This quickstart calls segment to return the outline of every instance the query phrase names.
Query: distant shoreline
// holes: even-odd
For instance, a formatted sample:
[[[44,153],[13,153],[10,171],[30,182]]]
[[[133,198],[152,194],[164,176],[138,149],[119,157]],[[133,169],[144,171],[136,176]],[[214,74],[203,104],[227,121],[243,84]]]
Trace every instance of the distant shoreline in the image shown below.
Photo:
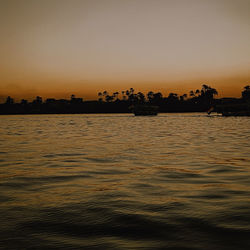
[[[90,113],[84,112],[86,113],[0,113],[0,115],[4,116],[4,115],[8,116],[15,115],[75,115],[86,114],[84,115],[93,114],[129,114],[133,115],[133,112],[96,112]],[[206,113],[206,111],[174,111],[172,112],[158,112],[158,114],[166,114],[181,113],[179,114],[186,113]]]
[[[133,87],[125,91],[110,94],[106,91],[98,93],[99,99],[94,101],[86,101],[71,94],[71,99],[61,99],[57,100],[53,98],[49,98],[44,101],[39,95],[32,102],[22,99],[20,103],[15,103],[14,99],[9,96],[6,98],[6,102],[0,105],[0,115],[13,115],[64,114],[127,114],[132,113],[133,108],[137,106],[157,106],[157,113],[177,113],[212,112],[236,112],[249,109],[250,91],[250,86],[248,85],[244,87],[241,98],[227,98],[215,99],[215,97],[218,93],[216,89],[204,84],[200,90],[198,89],[194,91],[192,90],[187,94],[180,96],[174,93],[170,93],[166,98],[159,92],[155,93],[150,90],[146,95],[141,92],[136,93]]]

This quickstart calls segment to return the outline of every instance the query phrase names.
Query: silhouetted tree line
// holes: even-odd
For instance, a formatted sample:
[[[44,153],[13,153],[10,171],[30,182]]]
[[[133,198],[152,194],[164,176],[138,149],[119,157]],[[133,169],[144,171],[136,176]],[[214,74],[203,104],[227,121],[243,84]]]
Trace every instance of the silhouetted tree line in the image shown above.
[[[224,98],[217,100],[217,104],[215,106],[215,111],[219,113],[231,113],[235,112],[236,115],[243,113],[245,113],[245,114],[250,112],[250,86],[248,85],[246,86],[245,86],[243,92],[242,90],[242,95],[240,99],[234,98]]]
[[[98,94],[98,100],[92,101],[85,101],[81,98],[77,98],[73,94],[69,100],[65,99],[61,99],[57,100],[52,98],[47,99],[43,101],[42,97],[38,96],[32,102],[22,99],[19,103],[15,103],[13,98],[8,96],[5,102],[0,105],[0,114],[60,114],[83,113],[131,113],[130,109],[131,105],[144,104],[154,105],[159,107],[159,112],[205,112],[212,106],[220,105],[229,102],[234,102],[243,103],[250,99],[250,86],[245,86],[240,99],[234,98],[229,98],[215,99],[214,97],[218,94],[217,90],[205,84],[204,84],[200,90],[192,90],[187,94],[179,95],[175,93],[169,93],[167,97],[165,97],[159,92],[150,91],[146,94],[139,92],[136,93],[133,88],[120,92],[115,92],[111,94],[106,91],[100,92]]]

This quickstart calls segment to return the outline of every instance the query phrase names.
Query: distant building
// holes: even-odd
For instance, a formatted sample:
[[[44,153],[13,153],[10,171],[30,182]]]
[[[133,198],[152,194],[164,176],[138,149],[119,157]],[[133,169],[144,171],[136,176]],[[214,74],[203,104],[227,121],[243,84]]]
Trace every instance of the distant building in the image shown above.
[[[69,101],[73,104],[78,104],[83,103],[83,98],[76,98],[75,95],[71,95],[71,101]]]
[[[46,104],[53,104],[57,102],[57,100],[53,98],[49,98],[47,99],[46,100]]]
[[[35,100],[34,99],[32,103],[35,104],[42,104],[42,97],[38,96],[37,96]]]
[[[28,101],[24,99],[22,99],[20,103],[22,105],[27,105],[28,103]]]
[[[5,104],[14,104],[14,99],[9,96],[6,98],[6,100]]]
[[[64,99],[60,99],[55,101],[61,104],[68,104],[69,102],[69,100]]]
[[[244,87],[244,91],[242,91],[242,98],[246,100],[250,100],[250,86],[249,85]]]

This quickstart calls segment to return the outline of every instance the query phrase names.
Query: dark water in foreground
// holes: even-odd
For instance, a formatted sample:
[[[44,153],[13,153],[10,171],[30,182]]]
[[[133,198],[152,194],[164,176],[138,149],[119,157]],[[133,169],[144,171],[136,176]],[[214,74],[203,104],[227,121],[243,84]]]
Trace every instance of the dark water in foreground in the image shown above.
[[[183,249],[250,249],[250,119],[246,117],[208,117],[203,114],[162,114],[156,117],[135,117],[131,115],[52,115],[0,116],[0,249]]]

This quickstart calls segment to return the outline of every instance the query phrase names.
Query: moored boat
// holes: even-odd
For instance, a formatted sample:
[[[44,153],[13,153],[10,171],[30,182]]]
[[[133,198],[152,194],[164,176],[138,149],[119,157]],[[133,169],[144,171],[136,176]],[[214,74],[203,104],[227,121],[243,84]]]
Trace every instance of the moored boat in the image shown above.
[[[217,113],[221,113],[223,117],[224,116],[226,117],[231,116],[250,116],[250,105],[247,103],[242,103],[240,104],[231,104],[219,105],[215,108]]]
[[[151,105],[147,104],[142,104],[140,105],[135,105],[131,108],[135,116],[156,116],[158,113],[158,106]]]
[[[223,113],[222,111],[222,116],[227,116],[225,117],[232,116],[250,116],[250,111],[244,111],[230,112],[224,111]]]

